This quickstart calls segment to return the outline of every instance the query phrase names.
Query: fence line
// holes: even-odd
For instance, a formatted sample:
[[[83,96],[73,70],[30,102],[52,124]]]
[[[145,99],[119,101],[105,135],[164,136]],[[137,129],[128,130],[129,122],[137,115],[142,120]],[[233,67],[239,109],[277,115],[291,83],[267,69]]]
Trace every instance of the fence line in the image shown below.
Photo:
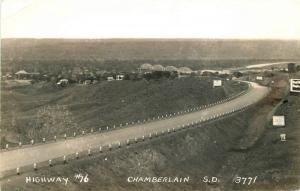
[[[244,105],[235,109],[230,112],[225,112],[217,114],[219,115],[215,115],[212,117],[204,118],[197,121],[193,121],[193,122],[180,125],[171,129],[169,127],[167,130],[167,134],[163,129],[160,134],[157,131],[149,133],[148,136],[142,135],[141,137],[137,137],[126,139],[122,145],[122,141],[115,142],[109,143],[106,145],[100,145],[92,147],[87,147],[87,149],[86,150],[78,151],[74,153],[66,155],[63,155],[60,160],[58,159],[56,165],[63,164],[67,164],[67,161],[70,160],[75,159],[79,159],[79,156],[84,157],[84,156],[89,157],[94,153],[101,153],[105,152],[105,153],[109,152],[113,150],[122,148],[124,146],[128,146],[135,143],[143,142],[147,139],[150,140],[154,137],[152,135],[154,134],[156,138],[160,136],[167,135],[189,128],[197,128],[202,127],[198,125],[200,124],[212,121],[212,120],[217,119],[223,117],[227,115],[230,115],[235,112],[244,110],[253,104],[254,103],[251,103]],[[22,171],[22,167],[17,167],[15,172],[18,176]],[[33,162],[33,170],[38,170],[38,164],[37,162]],[[51,166],[55,165],[52,161],[52,159],[48,159],[48,166],[53,167]],[[88,154],[83,154],[86,152]],[[44,162],[39,162],[42,163]]]

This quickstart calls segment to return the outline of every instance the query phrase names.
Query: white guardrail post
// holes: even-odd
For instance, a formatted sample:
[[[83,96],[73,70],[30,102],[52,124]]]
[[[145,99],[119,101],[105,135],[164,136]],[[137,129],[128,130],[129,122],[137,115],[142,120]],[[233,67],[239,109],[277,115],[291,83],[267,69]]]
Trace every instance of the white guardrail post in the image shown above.
[[[20,168],[18,167],[17,166],[16,171],[17,175],[20,175]]]

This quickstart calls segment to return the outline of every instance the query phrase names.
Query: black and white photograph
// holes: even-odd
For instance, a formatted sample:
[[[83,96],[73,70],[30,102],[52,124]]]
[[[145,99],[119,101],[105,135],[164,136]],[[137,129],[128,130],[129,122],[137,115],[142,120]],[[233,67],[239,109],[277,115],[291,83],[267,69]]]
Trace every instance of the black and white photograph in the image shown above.
[[[300,191],[300,0],[4,0],[0,0],[1,9],[0,20],[0,191],[202,191]]]

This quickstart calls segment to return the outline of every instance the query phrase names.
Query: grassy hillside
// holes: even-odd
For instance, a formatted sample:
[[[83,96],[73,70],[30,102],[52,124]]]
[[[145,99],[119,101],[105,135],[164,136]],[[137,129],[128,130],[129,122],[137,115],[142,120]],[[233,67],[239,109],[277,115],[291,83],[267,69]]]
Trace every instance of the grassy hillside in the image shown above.
[[[91,128],[97,129],[109,125],[118,124],[150,118],[166,113],[179,111],[199,105],[210,103],[240,91],[246,87],[233,82],[226,82],[225,87],[212,89],[212,79],[204,79],[185,78],[185,79],[153,81],[124,81],[106,82],[87,86],[81,85],[73,85],[66,88],[58,88],[49,83],[39,83],[27,86],[13,87],[2,87],[1,95],[2,117],[1,123],[2,133],[2,145],[7,141],[16,142],[20,139],[25,141],[32,138],[40,140],[43,137],[51,137],[65,133],[72,134],[74,131],[79,133],[83,130],[90,131]]]

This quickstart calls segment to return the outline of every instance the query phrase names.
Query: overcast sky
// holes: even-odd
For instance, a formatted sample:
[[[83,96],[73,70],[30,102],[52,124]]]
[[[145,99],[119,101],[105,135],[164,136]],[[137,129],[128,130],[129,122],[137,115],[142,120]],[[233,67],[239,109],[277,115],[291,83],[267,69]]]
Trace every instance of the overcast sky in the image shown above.
[[[249,39],[253,38],[284,39],[300,39],[300,0],[2,0],[1,9],[1,38],[15,37],[52,38],[245,38]]]

